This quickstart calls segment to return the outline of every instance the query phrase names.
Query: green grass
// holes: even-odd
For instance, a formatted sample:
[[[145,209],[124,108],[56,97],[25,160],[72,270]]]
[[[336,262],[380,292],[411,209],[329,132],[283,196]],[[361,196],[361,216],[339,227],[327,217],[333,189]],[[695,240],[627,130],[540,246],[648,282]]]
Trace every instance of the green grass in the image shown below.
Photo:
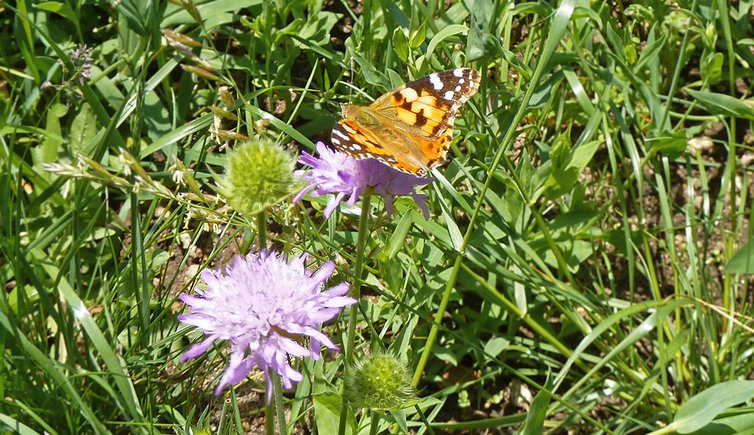
[[[406,361],[422,399],[418,405],[381,416],[379,430],[443,433],[447,431],[552,433],[736,432],[754,428],[752,334],[751,156],[754,149],[754,33],[751,1],[524,3],[486,1],[413,3],[391,1],[337,2],[240,0],[177,4],[162,2],[30,2],[0,3],[0,200],[0,428],[21,433],[192,432],[238,433],[264,428],[264,378],[257,373],[220,398],[212,393],[227,357],[222,345],[203,358],[180,364],[177,357],[201,335],[177,322],[179,292],[192,292],[202,268],[223,266],[234,254],[258,247],[258,221],[235,214],[218,194],[216,177],[224,172],[226,151],[241,136],[264,136],[289,149],[313,153],[316,141],[327,140],[342,103],[364,104],[406,81],[464,64],[482,72],[482,88],[457,118],[450,159],[426,188],[432,217],[427,221],[409,198],[398,199],[393,217],[386,216],[383,201],[373,198],[363,222],[359,203],[324,220],[321,213],[329,198],[308,198],[293,206],[288,199],[266,212],[267,244],[291,253],[310,252],[316,265],[333,258],[339,266],[334,281],[362,281],[354,357],[384,349]],[[327,351],[324,359],[297,363],[306,378],[285,398],[290,432],[333,433],[338,422],[344,354]],[[368,224],[363,276],[355,276],[359,222]],[[348,311],[325,328],[338,345],[346,342]],[[84,45],[92,49],[91,77],[85,79],[72,51]],[[374,415],[355,408],[348,420],[367,433]],[[235,107],[218,99],[225,91],[236,99]]]

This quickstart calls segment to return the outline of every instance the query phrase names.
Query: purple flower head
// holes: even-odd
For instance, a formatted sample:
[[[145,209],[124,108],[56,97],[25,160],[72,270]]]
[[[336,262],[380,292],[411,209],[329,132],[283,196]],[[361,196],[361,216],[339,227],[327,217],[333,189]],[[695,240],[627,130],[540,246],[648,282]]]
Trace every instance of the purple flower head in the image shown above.
[[[324,216],[328,218],[344,198],[349,195],[346,204],[353,205],[359,198],[364,189],[372,188],[375,193],[383,197],[388,215],[392,215],[393,207],[393,197],[403,195],[410,195],[421,209],[426,219],[429,219],[429,211],[426,203],[427,195],[415,192],[416,187],[430,183],[432,179],[419,177],[399,171],[374,159],[355,159],[343,153],[329,149],[324,143],[318,141],[317,146],[319,157],[314,157],[304,151],[299,158],[300,163],[310,166],[312,170],[296,172],[309,184],[293,199],[294,203],[302,199],[306,194],[311,192],[312,196],[319,196],[329,194],[335,194],[324,211]]]
[[[267,380],[268,402],[271,398],[271,371],[281,376],[283,387],[289,389],[304,377],[288,364],[289,357],[311,357],[318,360],[321,344],[332,349],[339,349],[320,329],[321,324],[336,317],[343,307],[356,303],[355,299],[347,297],[348,285],[342,282],[326,290],[321,289],[336,268],[333,262],[327,262],[316,272],[310,273],[304,265],[306,253],[288,262],[286,256],[272,251],[263,251],[258,254],[239,256],[224,270],[203,270],[201,277],[207,286],[206,290],[197,290],[198,297],[182,293],[179,299],[191,308],[191,312],[177,316],[180,322],[197,327],[206,335],[205,339],[193,346],[181,356],[182,362],[194,358],[206,352],[216,340],[230,341],[230,361],[215,392],[218,396],[227,385],[236,384],[245,378],[255,365],[264,371]],[[302,342],[309,337],[310,348],[303,347]]]

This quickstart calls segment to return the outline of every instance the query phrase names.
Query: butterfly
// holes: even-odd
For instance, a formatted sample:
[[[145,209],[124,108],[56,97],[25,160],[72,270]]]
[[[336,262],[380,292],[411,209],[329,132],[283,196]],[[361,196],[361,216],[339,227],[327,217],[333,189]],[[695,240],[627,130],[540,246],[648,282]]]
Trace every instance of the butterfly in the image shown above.
[[[334,126],[331,136],[332,144],[339,150],[357,159],[374,158],[401,171],[422,177],[426,176],[430,169],[443,163],[451,141],[453,123],[461,108],[478,90],[481,78],[479,71],[468,68],[458,68],[451,70],[433,73],[382,95],[369,106],[345,105],[342,110],[343,119]]]

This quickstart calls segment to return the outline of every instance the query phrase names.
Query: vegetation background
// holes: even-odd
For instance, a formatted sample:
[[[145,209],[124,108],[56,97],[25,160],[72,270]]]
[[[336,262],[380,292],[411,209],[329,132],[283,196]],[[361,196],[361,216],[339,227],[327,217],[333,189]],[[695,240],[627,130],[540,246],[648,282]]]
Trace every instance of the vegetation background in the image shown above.
[[[0,428],[18,433],[237,433],[263,428],[264,378],[256,374],[224,397],[211,394],[225,363],[222,348],[206,359],[179,365],[178,356],[199,336],[176,322],[178,293],[192,291],[201,268],[223,266],[235,253],[255,248],[256,223],[232,212],[215,190],[229,148],[245,137],[269,137],[296,154],[327,138],[343,102],[364,104],[402,82],[465,64],[482,72],[481,89],[463,111],[442,180],[425,187],[432,215],[427,221],[409,198],[399,199],[394,215],[387,218],[382,201],[373,201],[357,343],[360,353],[380,346],[401,357],[416,374],[421,404],[383,416],[381,429],[396,432],[648,433],[665,432],[733,433],[754,428],[752,334],[752,209],[754,17],[751,0],[506,2],[501,0],[433,1],[262,0],[177,1],[20,0],[0,3],[0,275]],[[337,259],[339,280],[350,280],[359,208],[342,207],[330,220],[321,216],[327,198],[309,199],[295,205],[280,203],[268,215],[268,238],[281,251],[314,253],[318,261]],[[341,354],[329,352],[323,360],[299,365],[308,375],[287,398],[290,432],[332,434],[340,411]],[[337,344],[343,342],[345,315],[327,327]],[[353,423],[366,432],[371,414],[355,411]]]

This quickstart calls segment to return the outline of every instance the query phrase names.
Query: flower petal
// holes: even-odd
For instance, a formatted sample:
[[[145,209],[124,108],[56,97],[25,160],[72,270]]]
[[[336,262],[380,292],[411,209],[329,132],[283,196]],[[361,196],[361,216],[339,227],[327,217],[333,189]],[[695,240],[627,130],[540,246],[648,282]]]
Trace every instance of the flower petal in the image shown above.
[[[302,189],[298,194],[296,194],[292,200],[292,204],[296,204],[297,203],[308,193],[316,187],[316,186],[310,184]]]
[[[335,270],[335,263],[332,261],[328,261],[321,266],[312,276],[311,279],[319,283],[317,287],[326,281],[332,274]]]
[[[244,358],[242,351],[232,353],[230,358],[229,365],[225,371],[215,391],[215,395],[220,395],[225,386],[237,384],[247,376],[254,364],[254,360],[250,358]]]
[[[217,338],[217,335],[210,335],[201,342],[193,345],[191,348],[181,355],[180,360],[181,362],[185,362],[198,356],[206,352],[212,345]]]

